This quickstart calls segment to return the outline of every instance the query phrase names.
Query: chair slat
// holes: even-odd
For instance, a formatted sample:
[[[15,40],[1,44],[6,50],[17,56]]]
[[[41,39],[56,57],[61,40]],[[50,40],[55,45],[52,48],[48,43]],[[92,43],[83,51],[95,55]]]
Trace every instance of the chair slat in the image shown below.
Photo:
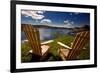
[[[77,33],[75,39],[74,39],[71,51],[70,51],[68,56],[67,59],[72,59],[76,58],[78,54],[79,54],[81,50],[84,46],[88,40],[89,38],[89,34],[90,36],[89,31],[82,31],[84,32]]]
[[[84,38],[83,38],[85,34],[85,32],[81,32],[83,33],[80,33],[79,37],[78,35],[77,43],[76,43],[74,48],[73,49],[71,57],[72,59],[78,55],[75,54],[78,54],[80,49],[82,48],[80,47],[84,40]],[[74,46],[74,45],[73,44],[73,46]]]
[[[30,24],[26,25],[28,24],[22,24],[22,31],[24,31],[26,35],[27,39],[28,38],[30,46],[32,47],[33,53],[33,54],[37,55],[42,56],[41,49],[40,41],[39,36],[39,31],[31,25]]]

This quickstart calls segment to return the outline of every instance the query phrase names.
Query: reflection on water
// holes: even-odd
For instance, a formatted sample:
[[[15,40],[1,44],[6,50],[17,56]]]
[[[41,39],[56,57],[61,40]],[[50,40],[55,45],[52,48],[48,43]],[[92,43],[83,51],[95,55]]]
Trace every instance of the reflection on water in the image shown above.
[[[72,35],[70,34],[71,30],[65,29],[60,29],[46,28],[38,28],[39,30],[40,36],[40,40],[43,41],[54,39],[60,36],[65,35],[69,35],[67,34]],[[23,32],[21,32],[21,40],[26,40],[25,33]]]
[[[40,36],[40,40],[44,41],[45,40],[49,40],[54,39],[62,35],[65,35],[69,33],[70,31],[66,29],[56,29],[48,28],[50,29],[46,28],[39,28]]]

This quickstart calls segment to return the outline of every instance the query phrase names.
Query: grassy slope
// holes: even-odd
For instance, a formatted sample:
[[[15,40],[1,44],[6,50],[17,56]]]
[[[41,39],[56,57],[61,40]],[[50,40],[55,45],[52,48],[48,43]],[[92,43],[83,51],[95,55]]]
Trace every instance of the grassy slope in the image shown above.
[[[70,43],[72,42],[74,37],[67,35],[66,36],[64,35],[60,37],[59,37],[53,40],[55,41],[49,44],[51,48],[50,52],[55,56],[58,55],[58,49],[62,48],[64,48],[57,44],[58,41],[68,45],[68,46],[72,45]]]
[[[57,44],[58,41],[68,45],[68,46],[72,45],[69,43],[73,42],[74,37],[72,36],[67,35],[63,35],[59,37],[58,36],[55,40],[54,38],[54,42],[48,44],[46,44],[50,46],[50,54],[51,52],[53,56],[52,59],[55,60],[53,57],[56,57],[57,59],[58,53],[58,49],[63,48],[61,46]],[[28,43],[26,43],[22,44],[21,48],[22,46],[21,52],[22,50],[22,62],[25,62],[30,61],[31,57],[31,55],[29,55],[27,56],[28,51],[31,49],[28,45]],[[86,48],[88,49],[82,51],[80,55],[78,56],[80,60],[81,59],[88,59],[89,57],[89,44],[90,43],[86,44]]]

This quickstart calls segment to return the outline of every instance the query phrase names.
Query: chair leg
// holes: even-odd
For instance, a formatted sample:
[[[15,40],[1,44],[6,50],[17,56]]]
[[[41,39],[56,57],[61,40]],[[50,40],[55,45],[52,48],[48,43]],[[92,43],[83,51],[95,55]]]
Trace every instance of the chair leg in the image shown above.
[[[60,53],[60,56],[63,61],[66,61],[66,59],[63,55],[63,54]]]
[[[32,57],[31,62],[39,62],[41,57],[42,56],[40,56],[33,54],[32,53]]]
[[[46,61],[51,57],[51,53],[50,53],[46,54],[46,55],[41,57],[40,60],[41,61]]]

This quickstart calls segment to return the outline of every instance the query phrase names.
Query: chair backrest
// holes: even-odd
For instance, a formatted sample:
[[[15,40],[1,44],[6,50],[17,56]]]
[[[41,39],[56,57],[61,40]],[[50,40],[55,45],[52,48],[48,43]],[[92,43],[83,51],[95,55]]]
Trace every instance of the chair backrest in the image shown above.
[[[77,33],[73,42],[71,51],[69,53],[66,59],[76,59],[76,58],[79,54],[81,50],[89,40],[90,34],[90,32],[88,31],[84,31]]]
[[[39,33],[38,29],[34,27],[30,24],[22,24],[21,26],[21,30],[24,31],[25,34],[27,39],[28,39],[29,45],[31,46],[33,54],[36,55],[41,56],[42,55],[40,42]]]

